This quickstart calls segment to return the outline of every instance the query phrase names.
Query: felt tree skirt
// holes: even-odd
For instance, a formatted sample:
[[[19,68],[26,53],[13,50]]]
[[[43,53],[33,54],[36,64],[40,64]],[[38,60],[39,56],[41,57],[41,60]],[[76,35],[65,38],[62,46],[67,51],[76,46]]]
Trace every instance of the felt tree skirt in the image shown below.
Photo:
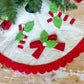
[[[17,70],[21,72],[25,72],[28,74],[32,73],[35,74],[39,72],[43,74],[44,73],[47,71],[48,72],[59,69],[59,67],[65,67],[66,64],[72,62],[74,58],[78,57],[80,53],[84,52],[84,34],[81,28],[77,27],[76,24],[77,23],[76,19],[70,16],[58,11],[57,13],[52,13],[52,10],[49,9],[49,3],[47,2],[43,2],[42,8],[40,14],[39,12],[35,13],[30,13],[26,12],[24,8],[20,9],[17,16],[16,23],[11,26],[9,30],[6,30],[0,31],[0,63],[7,66],[8,68],[12,68],[13,70]],[[56,15],[59,18],[55,18]],[[57,23],[58,20],[59,26]],[[57,19],[60,18],[62,19]],[[61,28],[60,26],[61,23]],[[55,21],[56,19],[56,23]]]

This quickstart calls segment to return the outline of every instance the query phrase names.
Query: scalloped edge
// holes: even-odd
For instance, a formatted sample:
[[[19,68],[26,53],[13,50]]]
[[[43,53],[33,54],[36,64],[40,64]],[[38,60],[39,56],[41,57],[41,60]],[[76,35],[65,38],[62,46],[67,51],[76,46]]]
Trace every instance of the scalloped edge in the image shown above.
[[[39,73],[44,74],[46,72],[51,72],[53,70],[58,70],[60,66],[61,67],[65,67],[67,63],[71,63],[72,62],[74,58],[78,57],[80,54],[80,53],[84,52],[84,38],[83,38],[74,49],[73,49],[67,54],[61,58],[53,62],[47,64],[37,65],[29,65],[16,62],[13,61],[6,57],[0,53],[0,62],[1,64],[6,66],[7,68],[11,68],[15,71],[17,71],[17,70],[22,73],[23,72],[25,72],[27,74],[31,74],[31,73],[35,74]]]

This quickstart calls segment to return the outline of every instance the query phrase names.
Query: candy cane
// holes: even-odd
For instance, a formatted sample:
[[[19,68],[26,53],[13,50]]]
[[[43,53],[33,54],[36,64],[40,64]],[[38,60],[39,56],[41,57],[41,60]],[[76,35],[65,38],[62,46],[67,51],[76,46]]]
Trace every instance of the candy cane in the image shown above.
[[[23,49],[24,47],[25,42],[26,43],[27,36],[25,35],[24,39],[19,41],[18,48]],[[24,31],[24,29],[20,23],[19,27],[19,31]]]
[[[74,25],[75,20],[76,19],[72,18],[69,16],[61,12],[54,13],[54,14],[50,11],[49,10],[49,14],[52,18],[50,18],[46,21],[49,23],[52,21],[53,21],[53,17],[57,16],[58,15],[62,20],[67,22],[72,25],[73,23]]]

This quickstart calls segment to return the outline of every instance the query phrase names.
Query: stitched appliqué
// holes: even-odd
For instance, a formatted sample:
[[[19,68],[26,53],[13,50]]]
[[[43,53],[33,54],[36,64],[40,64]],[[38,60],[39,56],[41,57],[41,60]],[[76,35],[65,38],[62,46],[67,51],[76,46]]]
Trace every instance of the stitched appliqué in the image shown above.
[[[19,49],[23,49],[24,47],[25,42],[26,44],[26,40],[24,39],[27,39],[27,36],[23,34],[24,35],[23,39],[17,41],[19,41],[18,47]],[[24,29],[20,23],[19,28],[20,33],[22,31],[24,31]],[[20,38],[20,37],[19,36],[19,38]]]
[[[31,55],[35,58],[38,59],[42,53],[45,48],[45,47],[50,48],[59,49],[57,50],[64,51],[65,47],[65,43],[58,43],[56,42],[57,38],[57,36],[55,34],[48,36],[48,40],[47,38],[47,34],[45,31],[43,31],[40,36],[40,40],[35,41],[30,43],[30,48],[35,49],[33,48],[37,48],[37,50]],[[44,37],[46,40],[42,40]],[[44,34],[45,32],[46,34]],[[43,34],[44,36],[42,36]],[[45,35],[46,35],[46,36],[45,36]]]
[[[32,31],[34,24],[33,20],[32,22],[28,22],[26,25],[25,24],[23,28],[21,24],[17,27],[19,27],[19,33],[17,35],[15,40],[18,41],[19,41],[18,47],[19,49],[23,49],[24,47],[25,42],[26,44],[26,39],[29,37],[24,33],[27,33],[31,31]]]
[[[71,23],[71,25],[75,23],[75,19],[70,17],[70,16],[67,15],[62,13],[63,12],[58,12],[53,14],[50,10],[48,14],[49,14],[52,18],[50,18],[46,21],[49,23],[53,21],[53,16],[54,18],[56,15],[59,16],[63,21],[67,21],[70,25]]]

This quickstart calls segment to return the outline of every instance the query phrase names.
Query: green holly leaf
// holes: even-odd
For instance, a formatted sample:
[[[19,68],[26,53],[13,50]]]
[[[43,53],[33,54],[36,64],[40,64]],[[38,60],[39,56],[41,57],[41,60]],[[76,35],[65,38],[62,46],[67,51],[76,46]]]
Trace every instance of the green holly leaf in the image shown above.
[[[50,6],[50,10],[52,13],[56,13],[58,11],[58,7],[56,6],[55,2],[50,2],[49,8]]]
[[[40,38],[40,40],[42,43],[47,41],[48,39],[48,34],[45,30],[41,33]]]
[[[55,16],[53,19],[53,22],[56,27],[60,29],[61,25],[62,25],[62,21],[60,17],[59,16]]]
[[[1,18],[1,19],[6,20],[7,15],[6,17],[6,15],[2,15]]]
[[[18,41],[23,40],[25,36],[22,32],[19,32],[17,35],[15,40]]]
[[[25,26],[24,30],[25,32],[29,32],[32,31],[34,25],[34,21],[30,22],[28,22]]]
[[[53,40],[50,40],[46,42],[46,47],[49,48],[54,48],[58,43],[57,42]]]

